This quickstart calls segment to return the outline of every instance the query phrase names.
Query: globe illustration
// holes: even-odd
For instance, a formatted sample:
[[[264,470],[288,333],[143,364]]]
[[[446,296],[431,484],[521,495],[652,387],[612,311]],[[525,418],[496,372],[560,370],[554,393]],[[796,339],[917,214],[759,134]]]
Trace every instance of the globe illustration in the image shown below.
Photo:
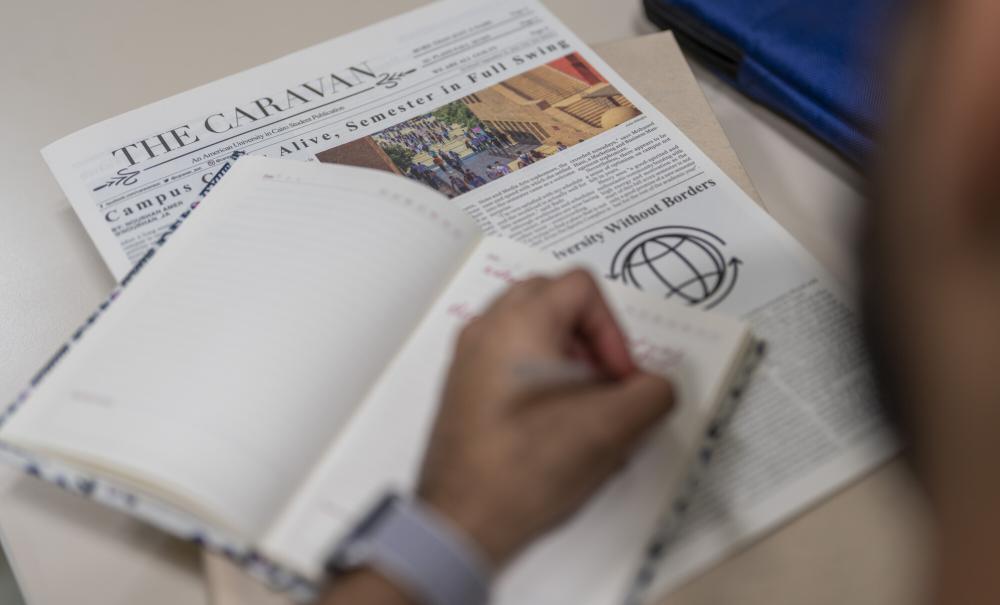
[[[692,227],[668,226],[648,230],[633,237],[623,245],[613,259],[610,277],[637,288],[668,298],[673,298],[691,305],[715,306],[730,292],[738,270],[739,261],[734,258],[728,260],[722,249],[726,242],[712,233]]]

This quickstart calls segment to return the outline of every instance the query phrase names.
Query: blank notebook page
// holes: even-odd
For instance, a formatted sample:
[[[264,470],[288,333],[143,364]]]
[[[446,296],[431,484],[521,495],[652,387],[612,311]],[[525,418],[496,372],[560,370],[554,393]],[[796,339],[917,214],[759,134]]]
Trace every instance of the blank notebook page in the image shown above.
[[[260,534],[336,434],[480,236],[474,224],[447,200],[414,183],[370,170],[246,157],[238,163],[47,378],[3,431],[5,440],[70,455],[164,486],[248,538]]]

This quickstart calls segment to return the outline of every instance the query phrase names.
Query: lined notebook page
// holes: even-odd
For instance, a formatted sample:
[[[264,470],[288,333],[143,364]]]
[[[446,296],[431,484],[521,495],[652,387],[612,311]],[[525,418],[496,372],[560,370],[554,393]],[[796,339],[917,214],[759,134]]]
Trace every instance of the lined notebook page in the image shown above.
[[[125,471],[194,501],[246,537],[258,536],[312,466],[479,238],[477,227],[443,197],[407,180],[364,169],[242,158],[40,387],[4,430],[5,439],[66,454]]]
[[[681,396],[676,413],[656,433],[624,473],[611,482],[570,524],[543,540],[505,572],[495,594],[496,603],[608,603],[620,600],[640,561],[644,544],[669,502],[715,412],[723,388],[749,337],[744,322],[664,302],[616,284],[601,284],[627,333],[637,362],[650,370],[671,376]],[[267,553],[316,578],[335,542],[373,501],[390,486],[406,490],[415,482],[457,332],[469,317],[480,312],[511,280],[567,268],[539,253],[510,241],[486,237],[477,248],[332,448],[264,544]]]

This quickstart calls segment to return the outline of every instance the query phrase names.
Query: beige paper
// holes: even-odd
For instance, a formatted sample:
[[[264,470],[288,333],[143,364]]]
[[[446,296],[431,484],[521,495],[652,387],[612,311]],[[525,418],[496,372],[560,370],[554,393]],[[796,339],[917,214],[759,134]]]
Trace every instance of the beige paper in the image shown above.
[[[664,32],[595,46],[595,50],[631,85],[680,129],[753,199],[764,208],[764,205],[695,78],[672,33]]]

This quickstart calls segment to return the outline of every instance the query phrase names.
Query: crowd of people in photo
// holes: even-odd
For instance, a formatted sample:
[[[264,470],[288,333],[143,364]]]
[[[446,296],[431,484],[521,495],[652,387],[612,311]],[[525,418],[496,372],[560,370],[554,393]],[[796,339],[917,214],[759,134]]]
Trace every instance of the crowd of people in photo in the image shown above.
[[[388,128],[378,133],[375,138],[407,148],[415,152],[430,152],[432,145],[443,145],[452,139],[450,128],[431,115],[426,115]]]
[[[407,150],[414,155],[426,154],[430,161],[414,161],[403,171],[406,175],[425,184],[450,197],[461,195],[546,157],[547,156],[536,149],[517,150],[518,141],[503,132],[494,131],[481,123],[461,130],[461,134],[456,134],[453,127],[444,123],[433,115],[427,115],[387,128],[373,137],[383,146],[394,145]],[[470,166],[468,161],[482,152],[502,159],[489,162],[475,162],[476,167]],[[560,141],[556,146],[557,150],[566,149]],[[461,145],[453,144],[458,139]],[[464,146],[465,154],[459,151]]]

